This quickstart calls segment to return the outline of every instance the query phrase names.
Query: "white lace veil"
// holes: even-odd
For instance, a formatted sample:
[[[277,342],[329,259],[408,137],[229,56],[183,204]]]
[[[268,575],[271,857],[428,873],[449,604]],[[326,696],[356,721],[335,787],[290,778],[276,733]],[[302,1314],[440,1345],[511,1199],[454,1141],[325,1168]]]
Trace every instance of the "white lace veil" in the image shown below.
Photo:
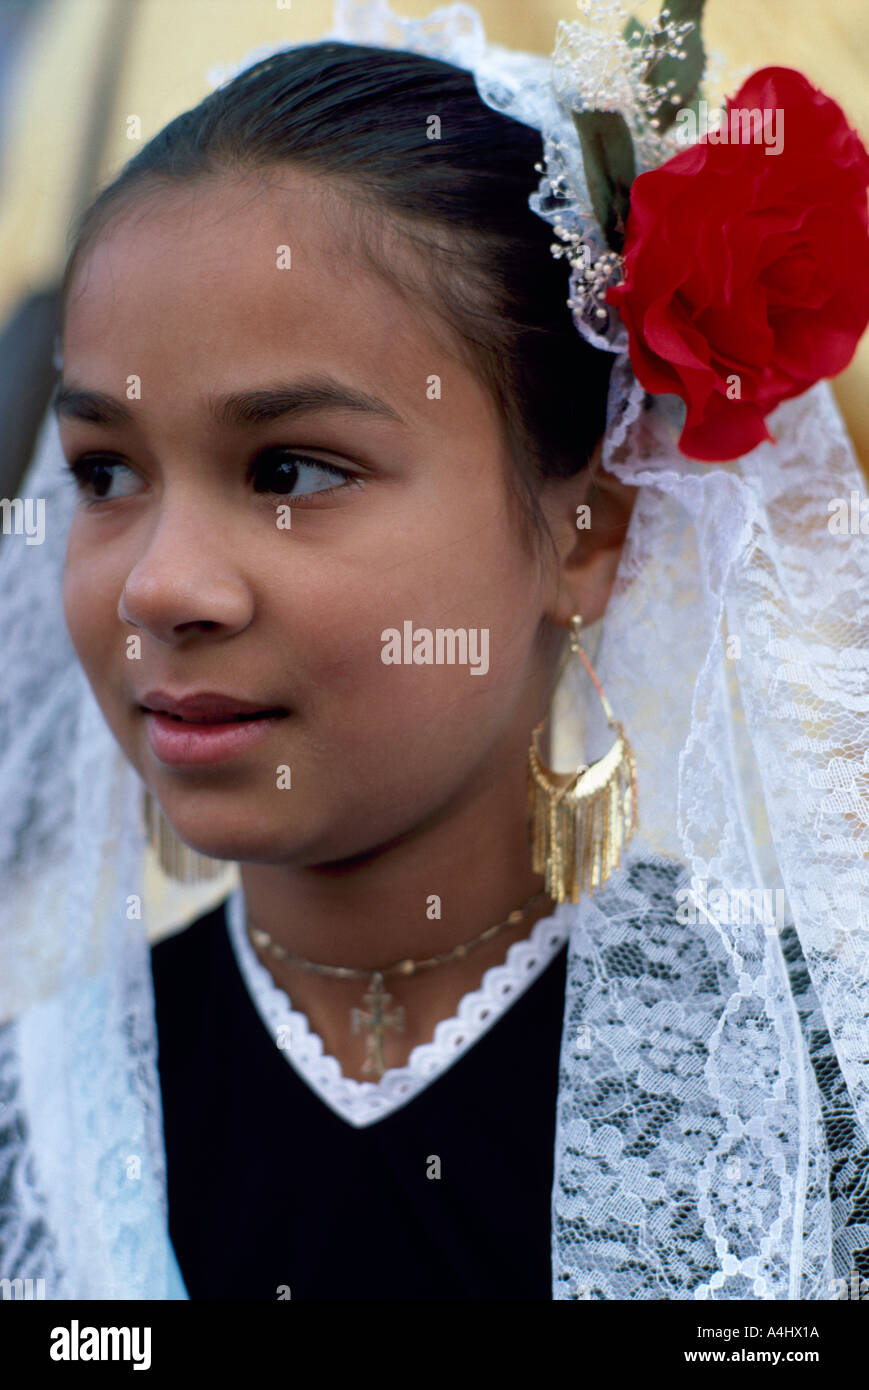
[[[616,328],[599,344],[615,352],[605,465],[639,491],[613,594],[592,648],[598,674],[637,755],[640,822],[621,869],[599,894],[564,909],[572,914],[560,1069],[552,1215],[553,1299],[829,1299],[869,1248],[869,547],[864,536],[832,534],[827,502],[867,491],[827,384],[781,406],[769,422],[776,439],[732,464],[698,465],[679,454],[667,397],[645,407]],[[186,1298],[168,1235],[162,1126],[144,899],[141,785],[107,728],[66,633],[59,592],[74,491],[64,479],[56,422],[47,418],[20,495],[45,501],[44,543],[9,534],[0,542],[0,951],[0,1278],[43,1279],[46,1298]],[[576,206],[558,205],[582,227],[583,173],[559,141],[573,130],[550,85],[550,60],[488,46],[476,11],[458,4],[419,21],[398,20],[384,4],[337,5],[334,38],[421,51],[471,69],[486,103],[543,131],[547,168],[531,206],[551,221],[551,179],[566,157]],[[560,692],[558,736],[600,753],[600,704],[585,680]],[[562,54],[573,40],[571,26],[558,27]],[[245,67],[275,46],[248,54]]]

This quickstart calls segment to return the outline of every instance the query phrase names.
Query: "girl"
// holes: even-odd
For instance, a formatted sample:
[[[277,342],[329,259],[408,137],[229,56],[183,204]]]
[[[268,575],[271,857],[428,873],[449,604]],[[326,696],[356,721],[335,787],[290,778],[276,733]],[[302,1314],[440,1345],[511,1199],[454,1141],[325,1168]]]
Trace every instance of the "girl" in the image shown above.
[[[853,1108],[846,1132],[824,1133],[825,1108],[845,1098],[828,977],[809,971],[790,910],[776,923],[753,911],[757,896],[803,886],[784,850],[804,849],[805,819],[787,836],[767,798],[783,767],[772,736],[765,784],[757,758],[770,651],[806,619],[788,607],[762,640],[751,605],[778,501],[768,473],[673,465],[673,435],[636,410],[633,474],[613,444],[613,401],[629,401],[610,343],[576,332],[564,263],[551,255],[551,205],[529,206],[548,141],[465,68],[422,53],[327,41],[267,56],[161,131],[99,196],[77,228],[64,279],[63,372],[54,403],[63,456],[77,495],[63,564],[62,612],[78,665],[41,722],[18,734],[19,769],[74,711],[79,748],[70,821],[54,828],[68,878],[30,1001],[4,1035],[21,1105],[20,1150],[52,1155],[18,1193],[15,1268],[46,1278],[51,1297],[438,1298],[821,1297],[851,1269],[851,1244],[816,1236],[832,1201],[842,1223],[869,1235],[851,1198],[867,1156]],[[138,794],[144,787],[153,835],[239,867],[241,886],[144,956]],[[605,612],[605,720],[580,658]],[[831,453],[842,431],[824,396],[791,420],[780,458],[808,419],[826,410]],[[582,722],[570,747],[548,739],[552,698]],[[69,1055],[60,1077],[46,1065],[47,1038],[64,1038]],[[721,644],[728,633],[746,642],[739,678]],[[62,1135],[52,1124],[49,1096],[73,1117]],[[810,966],[824,948],[802,917]],[[760,538],[745,552],[748,505]]]

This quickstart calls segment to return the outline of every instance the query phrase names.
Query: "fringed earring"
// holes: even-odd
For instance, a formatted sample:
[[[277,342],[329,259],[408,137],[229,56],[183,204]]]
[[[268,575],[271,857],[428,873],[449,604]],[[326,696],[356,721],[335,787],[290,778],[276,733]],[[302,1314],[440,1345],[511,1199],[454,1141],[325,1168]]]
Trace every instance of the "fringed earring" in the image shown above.
[[[555,902],[578,901],[581,891],[591,891],[603,885],[619,866],[621,853],[637,823],[636,764],[621,724],[617,722],[595,673],[578,639],[582,618],[577,613],[571,620],[570,644],[561,666],[544,719],[534,730],[529,751],[528,808],[534,873],[545,873],[546,891]],[[561,677],[572,654],[581,657],[599,695],[610,727],[618,734],[610,750],[591,765],[583,764],[571,773],[555,773],[543,763],[539,749],[539,739]]]
[[[172,829],[149,790],[145,788],[143,799],[143,811],[148,841],[158,858],[162,871],[169,877],[184,884],[194,884],[216,878],[227,869],[227,862],[202,855],[183,843]]]

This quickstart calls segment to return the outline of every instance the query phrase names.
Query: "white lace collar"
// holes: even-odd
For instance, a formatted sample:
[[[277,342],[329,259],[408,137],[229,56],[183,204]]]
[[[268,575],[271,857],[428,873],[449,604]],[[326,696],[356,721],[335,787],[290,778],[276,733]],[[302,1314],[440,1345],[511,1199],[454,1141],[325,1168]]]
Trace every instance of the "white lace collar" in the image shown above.
[[[265,1026],[294,1070],[340,1118],[355,1127],[365,1127],[395,1112],[415,1097],[471,1048],[543,972],[568,937],[570,926],[569,905],[558,906],[554,914],[536,922],[529,937],[511,944],[504,963],[486,970],[479,988],[464,995],[454,1017],[438,1022],[432,1042],[415,1046],[404,1066],[387,1070],[378,1081],[361,1082],[344,1076],[338,1059],[325,1053],[322,1039],[310,1029],[306,1014],[293,1008],[289,996],[277,985],[256,954],[245,929],[243,891],[240,885],[228,899],[226,912],[229,935],[240,973]]]

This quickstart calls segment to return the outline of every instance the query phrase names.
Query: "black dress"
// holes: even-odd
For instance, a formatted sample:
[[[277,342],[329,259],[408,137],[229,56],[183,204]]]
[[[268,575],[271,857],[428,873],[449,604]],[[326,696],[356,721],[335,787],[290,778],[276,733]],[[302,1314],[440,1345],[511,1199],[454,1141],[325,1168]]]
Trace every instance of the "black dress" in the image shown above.
[[[302,1299],[551,1300],[551,1212],[558,1071],[565,996],[566,942],[532,983],[470,1048],[401,1108],[361,1128],[341,1119],[291,1066],[268,1032],[241,974],[229,936],[225,903],[151,949],[167,1160],[170,1233],[190,1299],[250,1300]]]

